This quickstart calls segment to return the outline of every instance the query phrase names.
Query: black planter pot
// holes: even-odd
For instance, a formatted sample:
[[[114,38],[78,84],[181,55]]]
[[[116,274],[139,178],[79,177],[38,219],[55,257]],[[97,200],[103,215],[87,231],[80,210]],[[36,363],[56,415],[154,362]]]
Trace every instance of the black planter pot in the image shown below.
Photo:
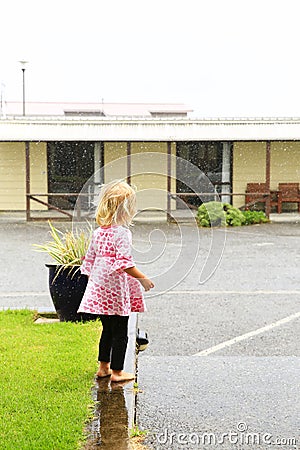
[[[95,320],[97,318],[95,315],[82,313],[77,313],[80,304],[87,285],[88,279],[87,275],[82,275],[79,269],[79,266],[75,266],[70,271],[70,268],[61,270],[57,276],[57,272],[60,267],[59,265],[45,264],[49,269],[49,289],[53,303],[60,321],[70,321],[74,322],[79,321]]]

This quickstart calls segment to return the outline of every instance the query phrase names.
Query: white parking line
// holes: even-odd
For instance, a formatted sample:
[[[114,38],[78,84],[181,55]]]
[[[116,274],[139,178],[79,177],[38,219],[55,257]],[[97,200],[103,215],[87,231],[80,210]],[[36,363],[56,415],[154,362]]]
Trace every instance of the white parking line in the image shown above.
[[[22,292],[19,291],[15,292],[0,292],[0,297],[21,297],[44,296],[50,294],[47,292]]]
[[[207,295],[210,294],[234,294],[255,295],[280,295],[284,294],[289,295],[300,295],[300,290],[248,290],[250,291],[242,290],[185,290],[179,291],[181,290],[175,291],[170,290],[165,292],[157,292],[158,295],[170,295],[177,294],[175,295],[182,294],[180,295],[187,294]]]
[[[233,294],[256,295],[280,295],[284,294],[289,295],[300,295],[300,290],[258,290],[254,291],[238,290],[178,290],[174,291],[170,290],[168,291],[156,292],[157,295],[178,295],[195,294],[204,295]],[[0,297],[18,297],[40,296],[49,295],[49,291],[37,291],[27,292],[17,291],[15,292],[0,292]]]
[[[268,325],[258,329],[236,337],[227,341],[225,341],[217,345],[207,349],[199,352],[192,356],[206,356],[210,354],[214,353],[222,349],[233,345],[241,341],[248,339],[253,336],[260,334],[287,323],[300,317],[300,312],[291,315],[272,323]]]

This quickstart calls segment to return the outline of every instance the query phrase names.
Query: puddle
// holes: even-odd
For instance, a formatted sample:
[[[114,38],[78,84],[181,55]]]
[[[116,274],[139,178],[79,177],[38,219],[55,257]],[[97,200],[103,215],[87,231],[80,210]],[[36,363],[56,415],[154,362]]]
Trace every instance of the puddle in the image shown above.
[[[131,448],[128,433],[129,422],[131,418],[130,411],[133,394],[133,381],[124,383],[111,383],[109,377],[95,382],[95,386],[93,389],[93,399],[95,403],[94,416],[93,420],[88,426],[88,431],[89,435],[85,450],[99,449],[116,450],[130,450]]]

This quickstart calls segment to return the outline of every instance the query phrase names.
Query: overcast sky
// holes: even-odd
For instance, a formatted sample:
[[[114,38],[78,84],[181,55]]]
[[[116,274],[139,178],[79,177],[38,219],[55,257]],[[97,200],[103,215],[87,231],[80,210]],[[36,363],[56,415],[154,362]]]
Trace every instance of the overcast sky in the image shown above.
[[[22,73],[18,61],[24,59],[30,61],[26,70],[26,101],[66,101],[143,102],[184,103],[194,109],[198,116],[220,117],[261,116],[300,116],[300,75],[299,71],[300,45],[300,0],[138,0],[70,0],[19,1],[11,0],[1,0],[0,51],[0,81],[5,84],[5,100],[22,100]]]

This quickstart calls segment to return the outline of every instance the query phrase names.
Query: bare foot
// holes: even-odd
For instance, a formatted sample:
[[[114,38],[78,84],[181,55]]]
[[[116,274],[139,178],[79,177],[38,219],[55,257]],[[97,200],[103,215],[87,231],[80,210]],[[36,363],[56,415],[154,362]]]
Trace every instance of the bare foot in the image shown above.
[[[118,382],[134,380],[135,377],[133,373],[129,373],[122,371],[112,371],[111,380],[113,382]]]
[[[96,375],[97,378],[101,378],[109,376],[112,374],[112,370],[110,368],[110,363],[104,362],[100,362],[100,364],[97,372]]]

